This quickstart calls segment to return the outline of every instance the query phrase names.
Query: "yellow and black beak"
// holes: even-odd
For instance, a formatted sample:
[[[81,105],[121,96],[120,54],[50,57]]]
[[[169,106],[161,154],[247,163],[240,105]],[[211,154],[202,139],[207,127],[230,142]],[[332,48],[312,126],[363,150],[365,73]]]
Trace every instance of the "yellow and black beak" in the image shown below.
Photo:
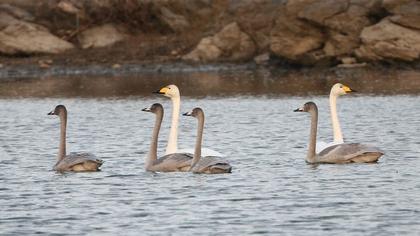
[[[165,87],[164,87],[159,90],[153,93],[162,94],[166,94],[168,92],[169,88]]]
[[[357,91],[352,89],[349,87],[345,85],[343,85],[343,89],[345,92],[346,93],[357,92]]]

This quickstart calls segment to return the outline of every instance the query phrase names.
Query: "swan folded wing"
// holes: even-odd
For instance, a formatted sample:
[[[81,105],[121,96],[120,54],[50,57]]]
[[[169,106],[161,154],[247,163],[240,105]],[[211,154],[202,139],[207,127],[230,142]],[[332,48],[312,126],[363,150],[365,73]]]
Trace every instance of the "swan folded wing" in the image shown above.
[[[73,166],[87,162],[92,162],[97,163],[99,168],[103,163],[103,161],[99,159],[94,155],[90,153],[71,153],[66,156],[54,166],[54,170],[61,171],[63,171],[70,170]]]
[[[188,167],[191,165],[191,161],[193,157],[192,154],[186,153],[171,153],[159,158],[154,162],[153,166],[158,167],[159,170],[160,168],[160,171],[174,171]]]
[[[217,151],[207,148],[202,148],[201,151],[201,156],[212,156],[221,157],[225,157],[225,155]],[[179,149],[178,152],[181,153],[194,153],[194,148],[188,148],[184,149]]]
[[[318,156],[322,162],[329,162],[334,163],[341,162],[345,163],[356,157],[369,153],[377,153],[383,155],[383,151],[375,147],[368,145],[357,143],[346,143],[342,144],[338,144],[327,148],[320,152]]]
[[[229,163],[221,158],[216,156],[208,156],[201,158],[197,164],[193,167],[192,171],[195,172],[206,172],[207,169],[211,169],[215,168],[224,170],[228,172],[230,172],[232,167],[231,167]]]
[[[320,153],[321,152],[325,149],[332,146],[339,144],[341,144],[344,142],[329,142],[329,143],[322,141],[317,141],[316,146],[316,153]]]

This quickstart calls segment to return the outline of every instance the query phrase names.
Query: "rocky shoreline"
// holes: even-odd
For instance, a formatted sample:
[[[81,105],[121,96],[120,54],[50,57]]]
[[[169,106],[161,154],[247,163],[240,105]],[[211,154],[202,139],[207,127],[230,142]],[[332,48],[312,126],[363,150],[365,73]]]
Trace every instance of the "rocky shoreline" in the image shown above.
[[[124,64],[137,63],[187,62],[198,63],[252,62],[258,64],[272,63],[273,60],[293,65],[358,67],[374,63],[396,64],[401,63],[417,66],[420,60],[420,2],[416,0],[258,0],[243,1],[215,0],[180,1],[116,0],[55,0],[51,1],[1,0],[0,5],[0,67],[27,65],[36,65],[44,69],[54,65],[66,65],[109,64],[114,67]]]

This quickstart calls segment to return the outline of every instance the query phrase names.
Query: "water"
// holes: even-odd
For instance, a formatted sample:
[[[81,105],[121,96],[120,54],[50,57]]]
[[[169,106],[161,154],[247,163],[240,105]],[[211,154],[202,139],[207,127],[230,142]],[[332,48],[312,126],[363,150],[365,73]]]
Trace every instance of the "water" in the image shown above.
[[[142,169],[150,141],[154,116],[140,110],[160,101],[166,109],[159,145],[160,154],[164,150],[170,122],[170,100],[159,96],[107,98],[46,98],[0,99],[0,156],[0,235],[42,234],[95,235],[246,235],[254,234],[289,235],[418,235],[420,231],[420,152],[418,107],[420,96],[414,95],[376,96],[352,95],[340,98],[338,111],[346,140],[376,144],[387,153],[377,164],[309,165],[304,162],[309,130],[309,114],[291,112],[308,100],[317,101],[320,111],[319,140],[330,141],[332,134],[328,113],[328,99],[324,96],[302,97],[258,96],[208,97],[204,98],[184,97],[181,111],[187,111],[196,106],[202,107],[206,113],[204,146],[224,153],[233,166],[233,173],[221,175],[202,175],[187,173],[148,173]],[[65,104],[69,110],[68,133],[68,151],[90,151],[105,161],[101,172],[60,174],[52,171],[58,146],[59,118],[45,115],[58,104]],[[179,141],[181,149],[194,146],[196,119],[189,117],[181,117]]]

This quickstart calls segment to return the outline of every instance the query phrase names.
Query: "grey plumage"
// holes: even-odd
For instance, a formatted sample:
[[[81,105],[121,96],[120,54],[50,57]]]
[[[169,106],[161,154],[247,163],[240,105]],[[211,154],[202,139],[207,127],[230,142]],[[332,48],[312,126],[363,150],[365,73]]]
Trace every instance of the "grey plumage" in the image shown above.
[[[316,140],[317,128],[318,114],[318,110],[316,104],[312,102],[306,102],[303,107],[295,110],[297,112],[309,112],[311,115],[311,123],[310,140],[307,154],[306,161],[310,163],[333,163],[340,164],[356,162],[357,163],[364,163],[375,162],[385,153],[379,149],[375,147],[363,144],[357,143],[349,143],[337,144],[329,147],[317,154],[315,152]]]
[[[67,110],[64,105],[59,105],[47,115],[57,115],[60,119],[60,140],[58,157],[57,158],[58,160],[53,169],[57,171],[77,171],[75,172],[84,171],[98,171],[100,166],[103,164],[103,161],[97,158],[93,154],[87,153],[74,153],[66,154],[66,136],[67,114]]]
[[[185,116],[192,116],[198,119],[198,123],[197,134],[194,155],[193,159],[191,162],[191,167],[190,171],[196,173],[216,174],[221,173],[231,173],[232,168],[230,164],[225,160],[219,157],[213,156],[209,156],[201,158],[201,148],[202,140],[204,125],[204,113],[201,108],[194,108],[191,112],[182,114]]]
[[[145,169],[148,171],[170,172],[175,171],[188,171],[191,165],[192,155],[185,153],[171,153],[157,159],[157,149],[158,137],[163,117],[164,111],[162,105],[158,103],[154,103],[150,108],[143,109],[143,111],[150,112],[154,113],[156,116],[155,125],[153,130],[152,139],[148,156],[145,162]]]

